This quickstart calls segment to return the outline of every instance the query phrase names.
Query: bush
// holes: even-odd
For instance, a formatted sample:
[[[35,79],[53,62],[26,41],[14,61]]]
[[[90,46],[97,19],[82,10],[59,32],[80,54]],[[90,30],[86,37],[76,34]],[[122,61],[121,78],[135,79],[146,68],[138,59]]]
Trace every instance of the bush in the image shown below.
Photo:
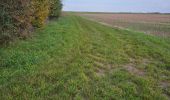
[[[32,8],[34,12],[33,11],[33,16],[32,23],[34,27],[42,27],[45,23],[45,22],[47,19],[49,14],[50,4],[49,0],[32,0],[31,4],[32,2],[31,7],[32,5],[31,9]]]
[[[31,12],[29,8],[29,3],[26,3],[30,1],[29,0],[1,0],[0,2],[1,8],[0,8],[2,13],[1,14],[1,20],[0,18],[1,24],[1,33],[0,31],[1,35],[0,34],[1,42],[3,38],[4,39],[12,38],[12,37],[24,35],[29,33],[28,31],[31,27],[31,20],[29,19],[31,19],[30,15],[31,17]]]
[[[53,17],[59,17],[61,12],[62,6],[61,0],[51,0],[50,5],[51,3],[50,8],[50,16]]]

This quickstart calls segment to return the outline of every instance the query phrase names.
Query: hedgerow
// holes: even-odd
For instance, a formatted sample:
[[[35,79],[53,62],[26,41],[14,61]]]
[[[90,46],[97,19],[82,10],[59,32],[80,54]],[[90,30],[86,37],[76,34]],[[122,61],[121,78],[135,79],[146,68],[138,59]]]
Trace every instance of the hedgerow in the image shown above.
[[[0,43],[1,43],[7,40],[12,39],[16,37],[27,37],[34,28],[35,27],[42,27],[45,23],[49,16],[54,16],[58,17],[60,14],[62,6],[61,1],[62,0],[0,0]]]

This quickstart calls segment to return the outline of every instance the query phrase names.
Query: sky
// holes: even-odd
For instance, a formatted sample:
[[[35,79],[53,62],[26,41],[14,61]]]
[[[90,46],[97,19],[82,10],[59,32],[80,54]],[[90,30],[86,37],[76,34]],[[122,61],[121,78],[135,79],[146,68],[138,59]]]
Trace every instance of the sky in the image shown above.
[[[157,12],[166,13],[170,13],[170,0],[63,0],[63,10],[66,11],[80,11],[97,12]]]

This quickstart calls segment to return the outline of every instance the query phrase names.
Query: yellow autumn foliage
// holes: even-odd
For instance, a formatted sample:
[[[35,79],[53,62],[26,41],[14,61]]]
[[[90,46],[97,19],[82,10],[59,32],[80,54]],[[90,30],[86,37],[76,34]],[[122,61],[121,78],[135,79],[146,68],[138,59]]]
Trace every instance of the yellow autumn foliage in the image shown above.
[[[31,3],[31,7],[33,10],[33,15],[32,22],[33,26],[38,27],[42,27],[45,23],[46,19],[47,20],[49,13],[49,9],[50,5],[48,1],[50,0],[32,0]]]

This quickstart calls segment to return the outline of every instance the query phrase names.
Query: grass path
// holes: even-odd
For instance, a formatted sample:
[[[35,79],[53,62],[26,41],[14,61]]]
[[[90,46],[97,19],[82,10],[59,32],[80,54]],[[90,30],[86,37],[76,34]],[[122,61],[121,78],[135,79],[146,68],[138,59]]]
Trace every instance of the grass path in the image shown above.
[[[76,99],[80,100],[84,99],[87,100],[112,99],[121,100],[125,99],[132,100],[168,100],[170,95],[170,40],[161,38],[159,37],[146,35],[142,33],[132,32],[124,30],[115,29],[81,18],[82,17],[68,15],[59,19],[58,21],[51,21],[45,28],[36,31],[33,37],[26,40],[19,40],[6,47],[0,47],[0,99],[43,99]]]

